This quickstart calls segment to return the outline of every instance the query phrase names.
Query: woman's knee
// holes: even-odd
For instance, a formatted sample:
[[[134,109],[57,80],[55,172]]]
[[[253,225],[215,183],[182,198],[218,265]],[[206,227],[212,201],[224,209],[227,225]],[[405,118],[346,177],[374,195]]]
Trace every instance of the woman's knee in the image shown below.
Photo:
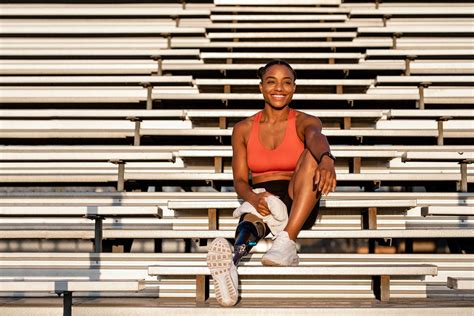
[[[298,161],[295,171],[296,172],[303,171],[301,170],[308,171],[312,171],[316,168],[317,164],[316,160],[308,149],[305,149],[301,155]]]
[[[260,239],[264,237],[269,234],[269,229],[267,225],[264,223],[262,219],[250,213],[246,213],[241,216],[235,233],[236,237],[238,236],[242,228],[245,228],[245,230],[252,231],[256,238]]]
[[[295,172],[289,186],[289,194],[292,199],[294,199],[294,193],[296,188],[295,187],[296,179],[311,179],[311,182],[314,176],[314,172],[317,166],[317,163],[313,156],[308,149],[305,149],[301,155],[299,159],[296,167]],[[307,187],[307,184],[299,184],[303,185]],[[300,180],[297,181],[301,183]]]

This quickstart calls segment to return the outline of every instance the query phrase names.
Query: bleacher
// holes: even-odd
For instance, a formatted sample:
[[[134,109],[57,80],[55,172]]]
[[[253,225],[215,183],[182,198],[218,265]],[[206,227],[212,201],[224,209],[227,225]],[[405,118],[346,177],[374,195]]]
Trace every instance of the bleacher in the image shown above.
[[[0,8],[0,315],[237,315],[404,315],[472,315],[474,304],[474,192],[474,96],[473,3],[464,0],[427,2],[402,0],[263,0],[67,1],[2,1]],[[273,58],[286,59],[298,73],[292,107],[320,118],[336,160],[337,190],[321,199],[321,211],[313,228],[300,233],[298,243],[301,262],[297,267],[263,267],[259,260],[271,244],[271,236],[261,241],[239,267],[241,300],[233,309],[218,306],[206,261],[207,243],[218,237],[233,239],[237,221],[231,212],[242,203],[233,190],[230,139],[235,123],[263,108],[255,70]]]

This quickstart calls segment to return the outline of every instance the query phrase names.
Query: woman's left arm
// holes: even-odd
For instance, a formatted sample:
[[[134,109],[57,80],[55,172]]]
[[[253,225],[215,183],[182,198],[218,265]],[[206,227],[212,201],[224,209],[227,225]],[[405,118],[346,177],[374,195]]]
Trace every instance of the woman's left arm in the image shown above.
[[[328,154],[330,151],[330,146],[325,135],[322,132],[322,124],[320,120],[312,115],[302,114],[303,115],[300,127],[304,138],[304,143],[317,162],[317,166],[315,170],[314,183],[318,191],[325,195],[335,191],[336,185],[335,161]]]

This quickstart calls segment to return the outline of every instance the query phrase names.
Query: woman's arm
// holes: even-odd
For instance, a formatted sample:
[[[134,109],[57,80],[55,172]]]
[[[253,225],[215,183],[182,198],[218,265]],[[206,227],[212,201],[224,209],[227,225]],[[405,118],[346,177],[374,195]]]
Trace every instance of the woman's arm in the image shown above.
[[[334,164],[334,160],[324,153],[330,152],[330,147],[328,142],[326,136],[322,134],[322,124],[319,119],[311,115],[303,114],[304,116],[300,126],[301,126],[301,131],[304,137],[304,141],[305,145],[317,161],[318,165],[315,171],[314,180],[315,185],[320,192],[325,195],[335,190],[336,186],[336,176]]]
[[[264,216],[269,215],[270,211],[264,197],[271,194],[267,192],[257,194],[253,192],[248,180],[248,173],[249,171],[247,163],[247,158],[245,138],[245,132],[249,130],[248,121],[243,121],[236,124],[233,129],[232,138],[232,146],[233,154],[232,161],[233,179],[234,187],[239,197],[240,197],[254,206],[258,212]]]

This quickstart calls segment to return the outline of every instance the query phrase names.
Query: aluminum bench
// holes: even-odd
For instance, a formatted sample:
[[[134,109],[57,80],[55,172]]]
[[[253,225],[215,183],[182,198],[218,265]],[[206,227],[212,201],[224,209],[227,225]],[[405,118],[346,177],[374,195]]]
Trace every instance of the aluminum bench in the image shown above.
[[[256,13],[308,13],[306,14],[315,13],[332,13],[347,14],[351,11],[349,8],[333,7],[321,7],[299,6],[254,6],[256,5],[248,6],[244,6],[236,5],[234,6],[214,6],[210,8],[211,13],[227,13],[236,12],[251,13],[249,12]]]
[[[431,34],[453,34],[451,35],[459,34],[468,35],[473,33],[473,29],[470,29],[469,24],[463,25],[439,26],[433,25],[428,28],[425,26],[415,25],[411,25],[408,23],[405,25],[389,25],[385,27],[381,28],[377,27],[358,27],[358,33],[362,35],[369,34],[401,34],[405,35],[418,34],[422,34],[426,35]]]
[[[154,205],[159,201],[182,199],[237,199],[237,194],[234,192],[218,192],[213,192],[10,192],[0,192],[0,205],[42,205],[45,203],[49,205],[67,205],[71,203],[76,203],[79,205],[88,205],[87,201],[101,205],[114,205],[118,204],[127,205]],[[437,192],[340,192],[336,191],[327,196],[323,196],[322,200],[367,200],[417,200],[418,206],[437,205],[474,205],[474,194],[470,192],[444,192],[441,194]]]
[[[112,17],[116,16],[121,17],[127,16],[136,17],[144,16],[149,17],[173,17],[177,18],[182,17],[210,16],[210,5],[209,9],[199,8],[192,8],[184,9],[179,5],[172,6],[151,4],[144,5],[136,4],[138,5],[128,4],[126,5],[117,3],[111,4],[85,4],[77,3],[66,6],[58,4],[44,4],[41,6],[37,6],[25,4],[13,4],[2,4],[0,7],[1,16],[6,17],[32,17],[37,18],[41,16],[45,16],[49,18],[52,16],[67,17],[101,17],[105,16]]]
[[[389,239],[398,238],[407,239],[420,238],[424,239],[431,238],[474,238],[474,230],[471,228],[462,229],[458,228],[450,228],[442,229],[438,226],[433,229],[428,226],[424,228],[406,229],[346,230],[324,230],[302,231],[297,238],[306,239]],[[226,238],[235,238],[235,230],[170,230],[160,229],[151,231],[148,229],[118,229],[104,229],[102,238],[107,239],[116,238],[145,239],[214,239],[219,237]],[[0,237],[6,239],[94,239],[94,229],[72,229],[36,230],[32,229],[16,229],[0,230]]]
[[[229,0],[215,0],[214,3],[217,6],[230,6],[228,5],[237,6],[253,6],[257,5],[261,6],[268,5],[266,6],[285,5],[297,6],[304,5],[302,6],[313,5],[311,6],[320,5],[337,5],[341,4],[341,0],[293,0],[295,1],[287,0],[262,0],[258,2],[247,0],[235,0],[237,1]]]
[[[7,75],[84,75],[110,75],[114,74],[129,75],[148,75],[152,73],[158,73],[159,67],[153,60],[113,60],[105,62],[102,60],[77,60],[71,59],[66,63],[62,60],[21,60],[5,59],[0,61],[0,74]],[[375,70],[388,71],[396,71],[397,75],[406,69],[404,61],[372,61],[364,61],[358,64],[292,64],[293,68],[297,71],[346,71],[371,71]],[[163,72],[171,73],[185,69],[191,71],[215,71],[219,72],[224,71],[250,71],[255,72],[257,68],[261,66],[260,64],[205,64],[193,62],[183,63],[164,63],[168,60],[164,60],[161,70]]]
[[[474,111],[467,109],[468,110],[456,109],[440,109],[418,110],[411,110],[395,109],[391,109],[387,116],[390,119],[397,119],[401,118],[406,119],[423,119],[432,118],[444,121],[449,118],[454,119],[472,119],[474,116]]]
[[[411,152],[406,152],[402,157],[402,161],[420,161],[424,162],[433,161],[458,162],[460,165],[460,191],[467,192],[468,188],[468,180],[467,164],[474,162],[474,153],[470,152],[439,152],[435,153]]]
[[[72,316],[72,296],[74,292],[122,292],[139,291],[143,290],[144,286],[143,282],[139,281],[85,281],[73,280],[31,281],[26,281],[17,280],[13,281],[0,281],[0,291],[2,292],[6,291],[27,292],[54,292],[59,295],[63,295],[63,316]]]
[[[187,86],[192,84],[192,76],[9,76],[7,77],[0,77],[0,85],[2,86],[19,85],[26,86],[61,85],[88,86],[95,86],[99,85],[110,86],[142,85],[146,83],[153,86],[167,86],[182,85]]]
[[[279,38],[303,39],[310,38],[321,38],[325,39],[330,38],[346,38],[351,39],[357,36],[357,32],[280,32],[276,33],[272,32],[209,32],[207,37],[213,40],[245,39],[254,39],[261,38],[266,39],[273,38],[271,39]]]
[[[290,22],[309,21],[313,22],[316,21],[347,21],[347,15],[341,14],[333,14],[329,15],[321,14],[281,14],[275,13],[271,15],[263,14],[253,14],[249,15],[240,13],[241,14],[234,14],[230,15],[222,14],[211,14],[210,19],[214,22],[222,22],[234,21],[238,22],[241,21],[258,23],[262,22],[275,21],[281,22],[282,21],[292,21]]]
[[[165,37],[180,35],[199,35],[204,36],[205,32],[205,28],[201,27],[176,27],[173,21],[162,23],[156,20],[148,20],[144,19],[138,20],[124,20],[114,19],[113,23],[107,20],[102,20],[98,19],[94,20],[90,19],[84,20],[77,19],[51,20],[22,19],[8,20],[4,19],[2,22],[1,34],[6,35],[46,35],[59,34],[63,35],[96,34],[104,35],[117,34],[160,34]]]
[[[456,16],[469,15],[469,10],[473,8],[469,5],[452,7],[447,4],[446,6],[442,7],[428,7],[420,5],[420,7],[406,6],[408,7],[383,7],[384,4],[377,9],[373,8],[359,8],[355,7],[350,10],[350,15],[354,18],[358,16],[385,16],[389,18],[393,16],[418,16],[416,17],[431,16],[440,17],[440,18],[448,16]]]
[[[85,277],[91,280],[132,280],[145,279],[145,291],[150,293],[159,291],[158,298],[158,302],[169,297],[178,298],[195,297],[195,280],[186,281],[181,278],[166,278],[162,282],[156,278],[148,275],[148,266],[164,265],[181,266],[192,265],[205,268],[206,253],[97,253],[13,252],[1,252],[0,256],[2,264],[1,280],[9,280],[21,275],[27,280],[40,277],[75,280]],[[447,276],[459,278],[470,271],[472,255],[444,254],[318,254],[300,253],[300,267],[304,266],[347,265],[394,265],[401,264],[416,265],[425,264],[438,266],[439,271],[436,277],[428,276],[426,278],[398,277],[391,279],[392,298],[424,298],[429,287],[433,293],[441,294],[452,299],[459,298],[459,294],[446,288]],[[305,294],[297,291],[302,279],[301,277],[289,277],[278,291],[273,292],[271,297],[304,297],[313,299],[336,298],[359,298],[372,299],[371,278],[353,277],[334,278],[321,276],[312,278],[310,282],[305,282]],[[271,278],[259,278],[257,274],[254,278],[242,277],[240,286],[242,299],[270,297],[267,288],[275,281]],[[242,260],[241,267],[260,267],[261,252],[254,252]],[[260,280],[258,285],[254,284],[256,279]],[[17,299],[21,295],[11,295]],[[211,283],[211,297],[213,296]]]
[[[248,23],[242,22],[238,23],[214,22],[209,21],[209,22],[199,26],[205,27],[207,31],[235,29],[238,30],[246,29],[250,29],[254,30],[259,29],[263,30],[282,29],[289,29],[287,30],[300,29],[306,31],[312,29],[330,29],[332,28],[340,30],[347,29],[353,31],[360,27],[382,27],[383,23],[381,19],[375,18],[370,19],[354,19],[341,22],[320,22],[316,23],[306,22],[295,23],[289,22],[258,23]],[[185,26],[184,22],[180,25]]]
[[[448,287],[453,289],[460,290],[474,290],[474,278],[458,278],[448,277],[447,284]]]
[[[422,214],[423,216],[427,216],[431,215],[436,216],[440,215],[442,216],[446,215],[463,216],[474,216],[474,209],[473,207],[465,206],[459,206],[453,205],[451,206],[427,206],[422,208]]]
[[[103,221],[107,217],[140,216],[149,216],[162,217],[162,209],[158,206],[99,206],[95,205],[79,206],[49,206],[0,206],[0,216],[5,217],[13,217],[17,216],[32,217],[43,217],[47,218],[53,216],[84,217],[95,221],[94,236],[94,252],[102,252]]]
[[[207,43],[179,42],[171,43],[171,48],[199,48],[203,49],[230,48],[245,48],[253,50],[261,48],[278,48],[278,49],[299,47],[300,48],[347,48],[360,49],[362,50],[366,48],[388,48],[392,47],[392,41],[389,39],[384,42],[375,42],[368,40],[363,42],[361,41],[339,41],[327,42],[305,41],[273,41],[275,42],[265,41],[244,42],[210,41]],[[276,24],[273,28],[278,27]],[[308,26],[304,23],[304,27]]]
[[[388,265],[384,266],[380,265],[357,266],[349,265],[329,265],[323,266],[275,267],[247,267],[243,266],[238,268],[238,272],[240,276],[253,276],[257,275],[272,276],[290,275],[295,276],[339,276],[343,275],[350,276],[371,276],[375,277],[373,281],[373,288],[376,295],[382,302],[386,302],[390,300],[390,277],[404,275],[437,275],[437,267],[433,265]],[[168,266],[153,266],[149,268],[149,274],[160,276],[177,275],[196,276],[196,303],[204,303],[207,299],[209,288],[209,269],[206,267],[184,266],[180,267]]]
[[[388,85],[419,85],[425,83],[438,86],[441,85],[471,86],[474,85],[474,76],[435,76],[431,76],[377,76],[374,84],[383,86]]]

